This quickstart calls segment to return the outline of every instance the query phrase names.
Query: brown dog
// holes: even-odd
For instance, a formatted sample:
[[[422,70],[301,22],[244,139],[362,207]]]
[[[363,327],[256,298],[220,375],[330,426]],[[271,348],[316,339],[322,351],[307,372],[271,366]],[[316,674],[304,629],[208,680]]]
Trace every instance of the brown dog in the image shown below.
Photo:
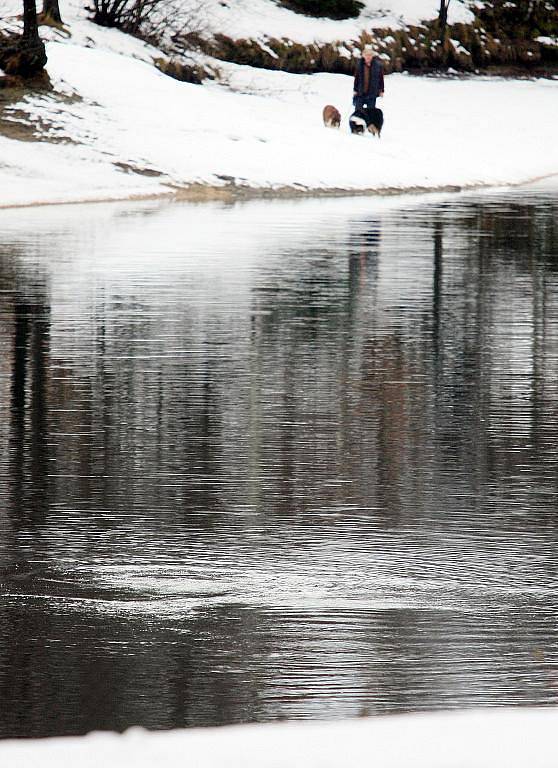
[[[339,128],[341,121],[341,116],[339,112],[335,107],[331,105],[326,105],[323,110],[323,118],[324,126],[330,128]]]

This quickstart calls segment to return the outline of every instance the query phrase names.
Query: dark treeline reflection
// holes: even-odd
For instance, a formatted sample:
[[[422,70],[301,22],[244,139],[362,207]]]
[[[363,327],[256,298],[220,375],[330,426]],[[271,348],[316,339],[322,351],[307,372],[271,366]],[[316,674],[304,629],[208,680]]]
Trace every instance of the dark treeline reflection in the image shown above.
[[[558,607],[557,555],[558,325],[558,195],[549,191],[519,192],[392,205],[367,201],[253,203],[234,206],[105,206],[40,213],[42,239],[31,236],[27,213],[5,212],[0,219],[0,737],[64,734],[141,725],[157,728],[297,717],[331,717],[429,708],[557,703],[555,614]]]

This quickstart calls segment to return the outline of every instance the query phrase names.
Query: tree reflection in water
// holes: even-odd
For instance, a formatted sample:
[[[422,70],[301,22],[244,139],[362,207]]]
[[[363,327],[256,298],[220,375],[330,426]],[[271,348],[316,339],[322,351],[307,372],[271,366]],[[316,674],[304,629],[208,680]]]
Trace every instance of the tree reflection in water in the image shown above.
[[[306,201],[195,206],[160,205],[98,206],[38,216],[45,238],[32,238],[24,213],[4,212],[0,224],[0,591],[0,735],[49,735],[142,724],[153,728],[298,717],[328,717],[431,708],[556,702],[556,523],[557,343],[558,285],[555,192],[534,191],[389,204],[376,201]]]

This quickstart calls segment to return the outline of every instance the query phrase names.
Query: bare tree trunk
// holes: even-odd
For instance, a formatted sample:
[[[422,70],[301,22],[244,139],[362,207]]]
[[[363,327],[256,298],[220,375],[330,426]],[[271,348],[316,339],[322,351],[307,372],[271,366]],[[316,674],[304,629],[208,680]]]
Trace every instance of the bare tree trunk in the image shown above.
[[[23,42],[28,44],[31,43],[33,44],[39,42],[36,4],[36,0],[23,0],[23,19],[24,23],[23,38]]]
[[[59,5],[59,0],[43,0],[42,17],[50,20],[58,24],[62,24],[62,22]]]
[[[439,32],[442,49],[443,60],[445,64],[447,60],[448,49],[447,28],[448,10],[451,0],[440,0],[439,17]]]
[[[24,28],[22,38],[14,38],[5,49],[0,50],[0,65],[7,74],[25,77],[33,77],[42,71],[47,61],[45,47],[39,36],[36,6],[36,0],[23,0],[23,16]]]
[[[20,74],[27,75],[34,75],[43,69],[47,61],[45,47],[39,36],[38,28],[37,15],[36,0],[23,0],[24,10],[23,16],[24,22],[24,29],[20,47],[21,55],[21,61]]]

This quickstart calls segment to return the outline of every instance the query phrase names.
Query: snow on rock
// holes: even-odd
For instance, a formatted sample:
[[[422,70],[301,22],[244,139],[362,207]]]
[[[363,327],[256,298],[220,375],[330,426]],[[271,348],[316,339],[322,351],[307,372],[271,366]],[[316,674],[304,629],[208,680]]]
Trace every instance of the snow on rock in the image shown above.
[[[28,114],[31,124],[48,123],[51,133],[72,143],[20,142],[0,136],[0,205],[113,198],[157,194],[191,184],[276,189],[286,187],[302,189],[383,190],[517,183],[558,172],[558,148],[553,132],[558,120],[558,83],[551,81],[517,81],[490,79],[453,80],[392,75],[386,79],[386,97],[381,103],[387,117],[382,139],[351,136],[348,130],[352,91],[351,79],[342,75],[297,75],[222,64],[224,84],[191,85],[167,78],[146,62],[106,50],[53,41],[47,45],[49,73],[57,91],[75,95],[71,104],[58,103],[54,96],[29,95],[14,108]],[[321,111],[326,103],[337,105],[344,117],[341,131],[327,130],[322,126]],[[530,119],[524,123],[516,117],[527,114]]]
[[[494,709],[454,713],[402,715],[337,722],[249,725],[153,733],[132,729],[122,736],[99,733],[76,738],[0,742],[0,760],[3,765],[21,768],[99,768],[141,768],[194,766],[198,768],[291,768],[357,768],[372,765],[376,768],[539,768],[556,768],[556,733],[558,729],[558,709]]]

